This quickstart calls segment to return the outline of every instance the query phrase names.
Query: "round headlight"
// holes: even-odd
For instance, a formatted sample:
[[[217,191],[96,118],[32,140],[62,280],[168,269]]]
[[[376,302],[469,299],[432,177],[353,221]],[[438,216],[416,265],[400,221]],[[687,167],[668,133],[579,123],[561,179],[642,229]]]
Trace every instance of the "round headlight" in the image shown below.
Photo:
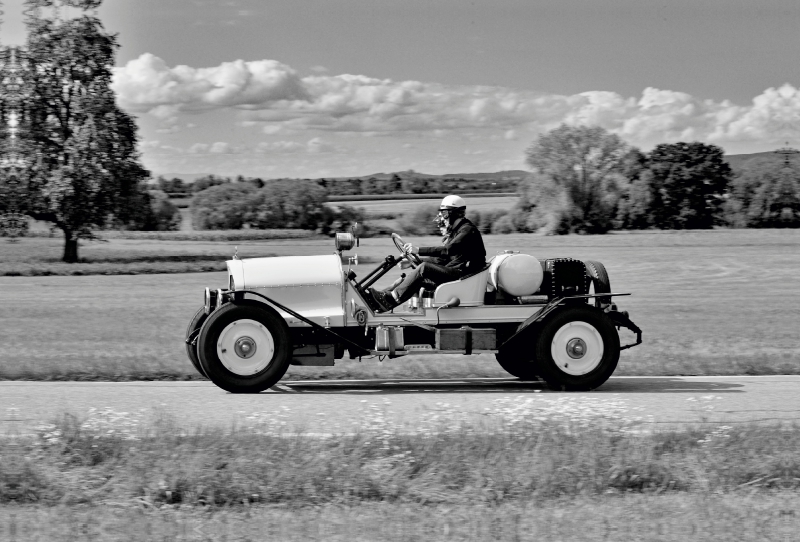
[[[336,233],[335,238],[335,245],[337,251],[342,251],[351,249],[354,245],[354,238],[353,234],[349,233]]]

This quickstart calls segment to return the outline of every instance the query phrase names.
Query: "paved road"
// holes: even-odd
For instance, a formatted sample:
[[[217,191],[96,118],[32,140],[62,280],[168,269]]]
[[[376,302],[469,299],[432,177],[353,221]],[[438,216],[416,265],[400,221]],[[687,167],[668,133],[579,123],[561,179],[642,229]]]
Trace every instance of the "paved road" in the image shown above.
[[[590,393],[556,393],[545,389],[541,383],[527,383],[504,379],[323,381],[285,381],[267,392],[256,395],[236,395],[227,393],[206,382],[128,382],[124,383],[40,382],[0,382],[0,435],[25,430],[67,412],[85,418],[92,408],[134,413],[143,418],[164,412],[186,428],[200,426],[228,426],[235,421],[254,415],[264,423],[283,423],[286,430],[325,434],[351,431],[381,410],[384,419],[411,428],[439,414],[464,413],[467,417],[486,418],[485,409],[523,411],[525,415],[570,416],[621,418],[650,428],[700,423],[783,422],[800,422],[800,376],[731,377],[614,377],[600,389]]]

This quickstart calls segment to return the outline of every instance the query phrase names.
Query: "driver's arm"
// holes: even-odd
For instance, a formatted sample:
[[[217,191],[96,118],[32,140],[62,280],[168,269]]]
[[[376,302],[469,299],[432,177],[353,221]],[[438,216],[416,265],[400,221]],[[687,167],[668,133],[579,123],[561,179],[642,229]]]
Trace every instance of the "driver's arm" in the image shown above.
[[[471,238],[480,234],[477,229],[469,227],[461,227],[449,243],[445,245],[434,247],[420,247],[418,252],[420,256],[430,256],[444,258],[448,258],[469,253],[474,242]]]

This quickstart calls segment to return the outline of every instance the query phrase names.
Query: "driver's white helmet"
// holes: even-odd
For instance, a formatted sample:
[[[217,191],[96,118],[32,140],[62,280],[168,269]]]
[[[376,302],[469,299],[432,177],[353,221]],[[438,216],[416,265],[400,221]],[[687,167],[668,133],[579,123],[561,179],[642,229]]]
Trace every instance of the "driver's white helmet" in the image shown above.
[[[460,197],[455,195],[449,195],[444,197],[440,205],[439,210],[449,210],[466,209],[466,204],[464,200]]]

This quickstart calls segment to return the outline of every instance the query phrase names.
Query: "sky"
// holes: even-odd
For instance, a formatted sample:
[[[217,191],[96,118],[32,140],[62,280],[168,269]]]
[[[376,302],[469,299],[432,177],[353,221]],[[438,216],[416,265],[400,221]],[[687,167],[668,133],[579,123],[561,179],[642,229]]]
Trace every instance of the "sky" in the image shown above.
[[[118,33],[119,44],[113,85],[120,106],[138,119],[142,161],[154,173],[208,173],[264,177],[338,177],[407,170],[438,174],[525,169],[525,149],[541,135],[563,123],[599,125],[645,151],[662,142],[701,141],[722,147],[727,154],[770,151],[787,144],[800,147],[800,3],[792,0],[284,0],[105,0],[97,13],[108,31]],[[20,0],[2,0],[5,13],[0,33],[3,45],[24,42]]]

